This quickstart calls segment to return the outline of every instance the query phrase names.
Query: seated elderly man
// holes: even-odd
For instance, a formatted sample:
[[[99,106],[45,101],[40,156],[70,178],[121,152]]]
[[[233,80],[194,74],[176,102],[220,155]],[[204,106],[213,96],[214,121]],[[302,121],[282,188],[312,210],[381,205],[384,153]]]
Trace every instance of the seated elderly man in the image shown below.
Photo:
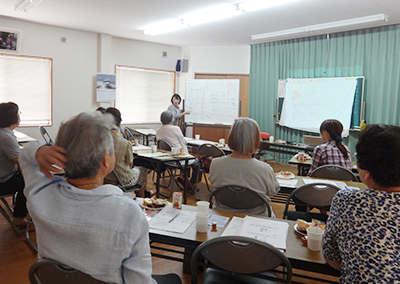
[[[161,113],[160,119],[163,125],[156,131],[156,139],[159,140],[161,139],[166,141],[173,147],[181,149],[182,148],[188,154],[187,144],[181,131],[179,127],[175,125],[173,125],[174,115],[171,111],[165,111]],[[194,190],[198,175],[199,162],[197,159],[189,161],[189,165],[192,169],[192,176],[190,180],[190,184],[188,184],[189,190]],[[177,180],[184,187],[185,182],[182,178],[178,177]],[[188,176],[189,174],[189,170],[185,175]]]
[[[361,181],[370,188],[365,190],[345,189],[338,192],[332,202],[330,213],[323,238],[323,254],[328,264],[341,271],[340,283],[400,283],[400,268],[399,264],[400,254],[400,132],[400,126],[382,125],[368,125],[360,134],[356,147],[358,171]]]
[[[114,167],[113,139],[111,133],[113,122],[111,115],[82,113],[61,125],[54,147],[35,143],[28,143],[21,152],[20,163],[24,176],[26,187],[24,192],[28,201],[28,208],[36,227],[39,258],[50,258],[88,274],[99,280],[110,283],[182,283],[177,275],[151,276],[152,267],[149,243],[149,227],[145,216],[135,201],[123,195],[121,189],[113,185],[103,185],[103,179]],[[65,179],[51,174],[58,169],[54,165],[65,169]]]

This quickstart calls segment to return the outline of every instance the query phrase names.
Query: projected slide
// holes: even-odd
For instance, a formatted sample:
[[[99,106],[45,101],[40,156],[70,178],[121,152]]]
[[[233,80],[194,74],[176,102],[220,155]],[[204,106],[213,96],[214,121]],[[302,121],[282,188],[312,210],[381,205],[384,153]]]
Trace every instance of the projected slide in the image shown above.
[[[318,133],[320,125],[325,119],[337,119],[343,124],[344,128],[343,136],[348,136],[351,123],[352,108],[353,104],[356,85],[358,79],[354,78],[317,78],[313,79],[287,79],[285,97],[282,110],[281,118],[279,123],[280,125],[296,129]]]

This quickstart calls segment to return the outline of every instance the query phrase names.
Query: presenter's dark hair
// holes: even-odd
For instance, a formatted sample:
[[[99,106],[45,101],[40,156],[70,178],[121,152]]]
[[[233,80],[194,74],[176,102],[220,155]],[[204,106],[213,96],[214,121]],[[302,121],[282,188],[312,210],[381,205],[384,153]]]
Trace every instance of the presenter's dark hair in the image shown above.
[[[8,127],[19,122],[19,109],[18,105],[12,102],[9,102],[5,103],[1,103],[0,106],[0,128],[3,128]]]
[[[369,125],[360,133],[358,141],[356,145],[357,159],[357,163],[360,168],[368,171],[371,175],[373,180],[376,184],[386,188],[396,186],[400,186],[400,126],[371,124]]]
[[[343,126],[341,122],[337,120],[333,119],[330,119],[323,121],[320,127],[320,132],[327,131],[330,136],[332,140],[336,142],[336,145],[344,156],[345,158],[349,158],[349,154],[347,150],[342,143],[342,137],[341,135],[343,131]]]
[[[115,125],[118,127],[120,127],[122,120],[120,111],[118,109],[111,107],[110,107],[105,110],[105,113],[109,113],[110,114],[114,117]]]
[[[179,101],[178,105],[181,101],[181,98],[179,94],[174,94],[171,98],[171,103],[173,103],[173,98],[175,98],[179,100]]]
[[[99,107],[95,110],[98,111],[104,114],[106,110],[104,107]]]

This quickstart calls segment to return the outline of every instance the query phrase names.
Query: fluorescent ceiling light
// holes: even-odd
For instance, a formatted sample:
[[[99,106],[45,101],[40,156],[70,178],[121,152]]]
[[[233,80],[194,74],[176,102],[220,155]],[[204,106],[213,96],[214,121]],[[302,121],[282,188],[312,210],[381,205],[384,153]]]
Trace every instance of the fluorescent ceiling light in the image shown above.
[[[297,0],[252,0],[254,1],[249,1],[238,4],[239,8],[245,12],[249,12],[272,7],[284,4],[295,1]]]
[[[144,30],[144,34],[149,35],[154,35],[166,33],[171,32],[182,29],[188,26],[184,23],[183,22],[182,20],[173,20],[175,21],[166,22],[162,24],[156,26],[150,27]]]
[[[359,25],[376,22],[383,21],[388,22],[388,16],[384,14],[375,15],[363,17],[340,21],[326,23],[315,25],[285,30],[274,32],[255,35],[252,35],[252,40],[268,39],[281,37],[291,35],[297,34],[301,35],[305,33],[309,33],[321,31],[328,32],[333,29],[343,27],[352,27],[356,28],[358,24]]]
[[[190,26],[193,26],[198,25],[223,19],[235,16],[240,14],[244,12],[243,11],[238,9],[238,5],[233,5],[235,6],[231,6],[220,9],[215,10],[208,12],[187,17],[183,21]]]
[[[240,3],[239,3],[207,12],[194,14],[190,16],[177,20],[172,21],[168,23],[163,23],[153,26],[144,29],[144,34],[149,35],[155,35],[174,31],[190,26],[194,26],[235,16],[244,13],[267,8],[284,4],[289,2],[298,1],[296,0],[252,0]],[[20,0],[23,1],[30,1],[28,0]]]
[[[43,0],[20,0],[13,6],[15,6],[15,10],[28,12],[30,9],[40,3]]]

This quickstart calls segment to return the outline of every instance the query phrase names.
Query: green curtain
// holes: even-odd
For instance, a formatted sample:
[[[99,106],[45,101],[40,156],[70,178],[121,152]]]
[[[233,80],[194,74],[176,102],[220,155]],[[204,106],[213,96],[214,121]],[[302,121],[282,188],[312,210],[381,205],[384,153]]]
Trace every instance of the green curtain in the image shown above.
[[[367,124],[374,123],[380,123],[400,125],[399,101],[400,67],[400,25],[389,26],[332,34],[327,37],[326,35],[253,45],[251,49],[250,81],[249,90],[249,116],[255,119],[259,123],[261,130],[268,132],[276,138],[288,141],[304,142],[302,136],[304,132],[279,126],[275,127],[274,118],[279,79],[297,78],[341,77],[365,76],[364,84],[365,118]],[[358,136],[358,131],[351,131],[350,136],[343,140],[353,154]],[[288,162],[288,156],[276,154],[277,162]]]

